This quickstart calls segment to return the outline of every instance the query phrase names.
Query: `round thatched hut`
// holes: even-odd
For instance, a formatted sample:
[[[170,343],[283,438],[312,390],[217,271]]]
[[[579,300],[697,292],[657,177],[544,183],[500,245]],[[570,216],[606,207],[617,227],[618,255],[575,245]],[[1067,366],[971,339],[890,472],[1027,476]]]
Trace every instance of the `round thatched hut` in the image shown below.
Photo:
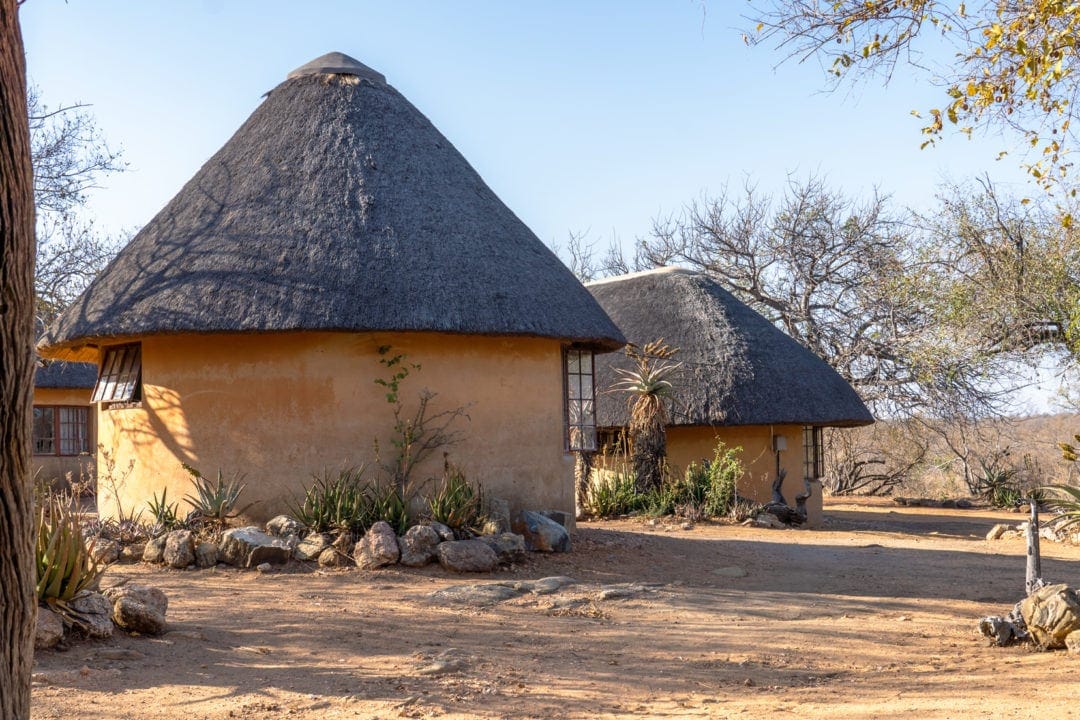
[[[641,346],[660,338],[679,351],[673,360],[681,364],[675,376],[667,438],[669,462],[678,468],[712,457],[717,443],[740,447],[748,472],[738,493],[759,502],[768,502],[778,470],[786,471],[783,493],[789,505],[810,484],[813,495],[807,506],[811,525],[820,520],[821,428],[827,426],[849,427],[873,423],[873,417],[851,386],[826,363],[733,296],[708,275],[674,266],[592,282],[588,289],[631,342]],[[597,424],[609,441],[618,429],[628,426],[627,394],[613,389],[619,378],[616,368],[633,368],[633,362],[622,353],[610,353],[596,358]]]
[[[459,440],[436,450],[412,477],[416,480],[442,475],[443,453],[471,479],[517,506],[573,510],[571,444],[592,437],[591,402],[567,395],[567,369],[574,379],[593,351],[620,347],[623,336],[572,274],[498,198],[445,137],[377,72],[338,52],[302,65],[272,91],[238,131],[130,242],[69,310],[50,327],[40,345],[43,355],[98,362],[99,444],[117,468],[135,467],[122,501],[136,507],[166,486],[174,499],[191,490],[181,462],[204,472],[244,473],[255,516],[271,515],[321,471],[366,463],[370,474],[393,458],[394,416],[385,381],[404,366],[420,366],[399,384],[403,418],[412,418],[424,389],[436,394],[427,407],[428,416],[466,408],[450,430]],[[384,362],[396,356],[403,361],[391,369]]]

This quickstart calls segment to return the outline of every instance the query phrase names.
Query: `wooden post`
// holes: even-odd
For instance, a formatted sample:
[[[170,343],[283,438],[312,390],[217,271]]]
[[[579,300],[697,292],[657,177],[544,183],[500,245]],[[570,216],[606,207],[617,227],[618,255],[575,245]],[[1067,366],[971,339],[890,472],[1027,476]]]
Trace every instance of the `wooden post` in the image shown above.
[[[1037,588],[1041,580],[1041,566],[1038,509],[1038,502],[1034,499],[1030,499],[1031,516],[1027,531],[1027,558],[1025,587],[1028,596]]]

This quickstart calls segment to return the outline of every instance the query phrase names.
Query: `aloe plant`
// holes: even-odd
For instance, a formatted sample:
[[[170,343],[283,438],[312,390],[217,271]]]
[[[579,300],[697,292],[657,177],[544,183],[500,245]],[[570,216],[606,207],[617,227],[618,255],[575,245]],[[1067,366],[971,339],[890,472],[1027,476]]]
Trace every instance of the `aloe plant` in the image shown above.
[[[152,499],[147,503],[149,510],[154,517],[156,525],[160,526],[163,530],[170,530],[179,525],[178,511],[178,507],[177,503],[167,503],[167,489],[163,489],[160,500],[155,492],[152,496]]]
[[[37,533],[35,553],[37,577],[36,586],[37,599],[53,606],[62,606],[85,590],[94,589],[104,569],[92,556],[94,540],[87,542],[82,535],[78,516],[58,497],[52,497],[40,507],[37,518]]]
[[[243,513],[251,504],[235,510],[236,504],[246,485],[241,482],[242,477],[237,475],[226,481],[220,469],[218,470],[216,482],[208,480],[195,468],[186,464],[181,465],[190,474],[196,491],[196,495],[187,495],[183,498],[204,518],[222,523]]]
[[[1059,513],[1053,521],[1058,529],[1061,529],[1080,524],[1080,488],[1066,485],[1053,485],[1045,487],[1047,490],[1058,493],[1059,497],[1048,497],[1044,499],[1045,504]]]
[[[481,525],[483,518],[483,500],[482,491],[471,486],[461,471],[451,467],[446,472],[442,481],[428,501],[428,508],[432,519],[455,530],[474,531]]]
[[[325,532],[333,530],[347,530],[361,534],[372,524],[372,502],[361,483],[364,467],[340,470],[335,476],[324,472],[322,477],[315,477],[312,485],[306,489],[303,498],[289,503],[289,508],[294,517],[314,532]]]

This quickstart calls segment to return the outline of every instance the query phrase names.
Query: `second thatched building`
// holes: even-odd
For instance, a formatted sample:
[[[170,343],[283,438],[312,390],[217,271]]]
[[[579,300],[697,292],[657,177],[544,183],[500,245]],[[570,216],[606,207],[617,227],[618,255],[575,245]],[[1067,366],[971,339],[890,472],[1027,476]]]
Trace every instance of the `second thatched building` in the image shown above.
[[[679,351],[674,359],[680,364],[673,381],[674,391],[670,404],[667,443],[669,462],[677,469],[712,458],[717,443],[739,448],[747,473],[738,489],[740,495],[763,503],[770,501],[772,486],[780,471],[785,475],[782,491],[788,504],[794,505],[796,496],[811,491],[807,505],[808,523],[815,526],[821,518],[822,428],[872,424],[874,419],[855,391],[832,367],[774,326],[771,322],[733,296],[708,275],[674,266],[592,282],[588,289],[631,342],[641,346],[660,338]],[[596,357],[597,423],[609,447],[630,421],[626,394],[617,390],[618,368],[632,369],[632,362],[621,352]]]

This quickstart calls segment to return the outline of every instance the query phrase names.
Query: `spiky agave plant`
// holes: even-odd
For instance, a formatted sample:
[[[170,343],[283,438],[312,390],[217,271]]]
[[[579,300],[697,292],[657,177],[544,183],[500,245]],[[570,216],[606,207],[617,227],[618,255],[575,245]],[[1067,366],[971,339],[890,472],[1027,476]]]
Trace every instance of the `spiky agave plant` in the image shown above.
[[[669,361],[679,350],[670,347],[660,338],[640,348],[632,344],[627,346],[626,353],[635,363],[634,369],[616,369],[621,376],[614,387],[629,394],[628,405],[630,416],[629,433],[631,444],[631,464],[635,474],[638,493],[646,493],[658,489],[663,480],[666,457],[666,432],[667,414],[665,401],[673,396],[674,386],[671,379],[682,364]]]
[[[69,508],[65,498],[52,496],[38,508],[35,551],[36,567],[36,593],[39,601],[47,604],[71,622],[78,622],[78,618],[66,605],[85,590],[94,589],[104,568],[92,557],[93,539],[89,543],[82,537],[79,516]]]
[[[1062,529],[1080,524],[1080,488],[1069,485],[1061,484],[1046,486],[1046,490],[1053,492],[1057,496],[1044,499],[1046,505],[1059,513],[1053,521],[1058,529]],[[1068,462],[1075,463],[1080,459],[1080,448],[1066,442],[1062,442],[1057,444],[1062,452],[1063,459]],[[1080,434],[1075,434],[1072,439],[1080,445]]]

